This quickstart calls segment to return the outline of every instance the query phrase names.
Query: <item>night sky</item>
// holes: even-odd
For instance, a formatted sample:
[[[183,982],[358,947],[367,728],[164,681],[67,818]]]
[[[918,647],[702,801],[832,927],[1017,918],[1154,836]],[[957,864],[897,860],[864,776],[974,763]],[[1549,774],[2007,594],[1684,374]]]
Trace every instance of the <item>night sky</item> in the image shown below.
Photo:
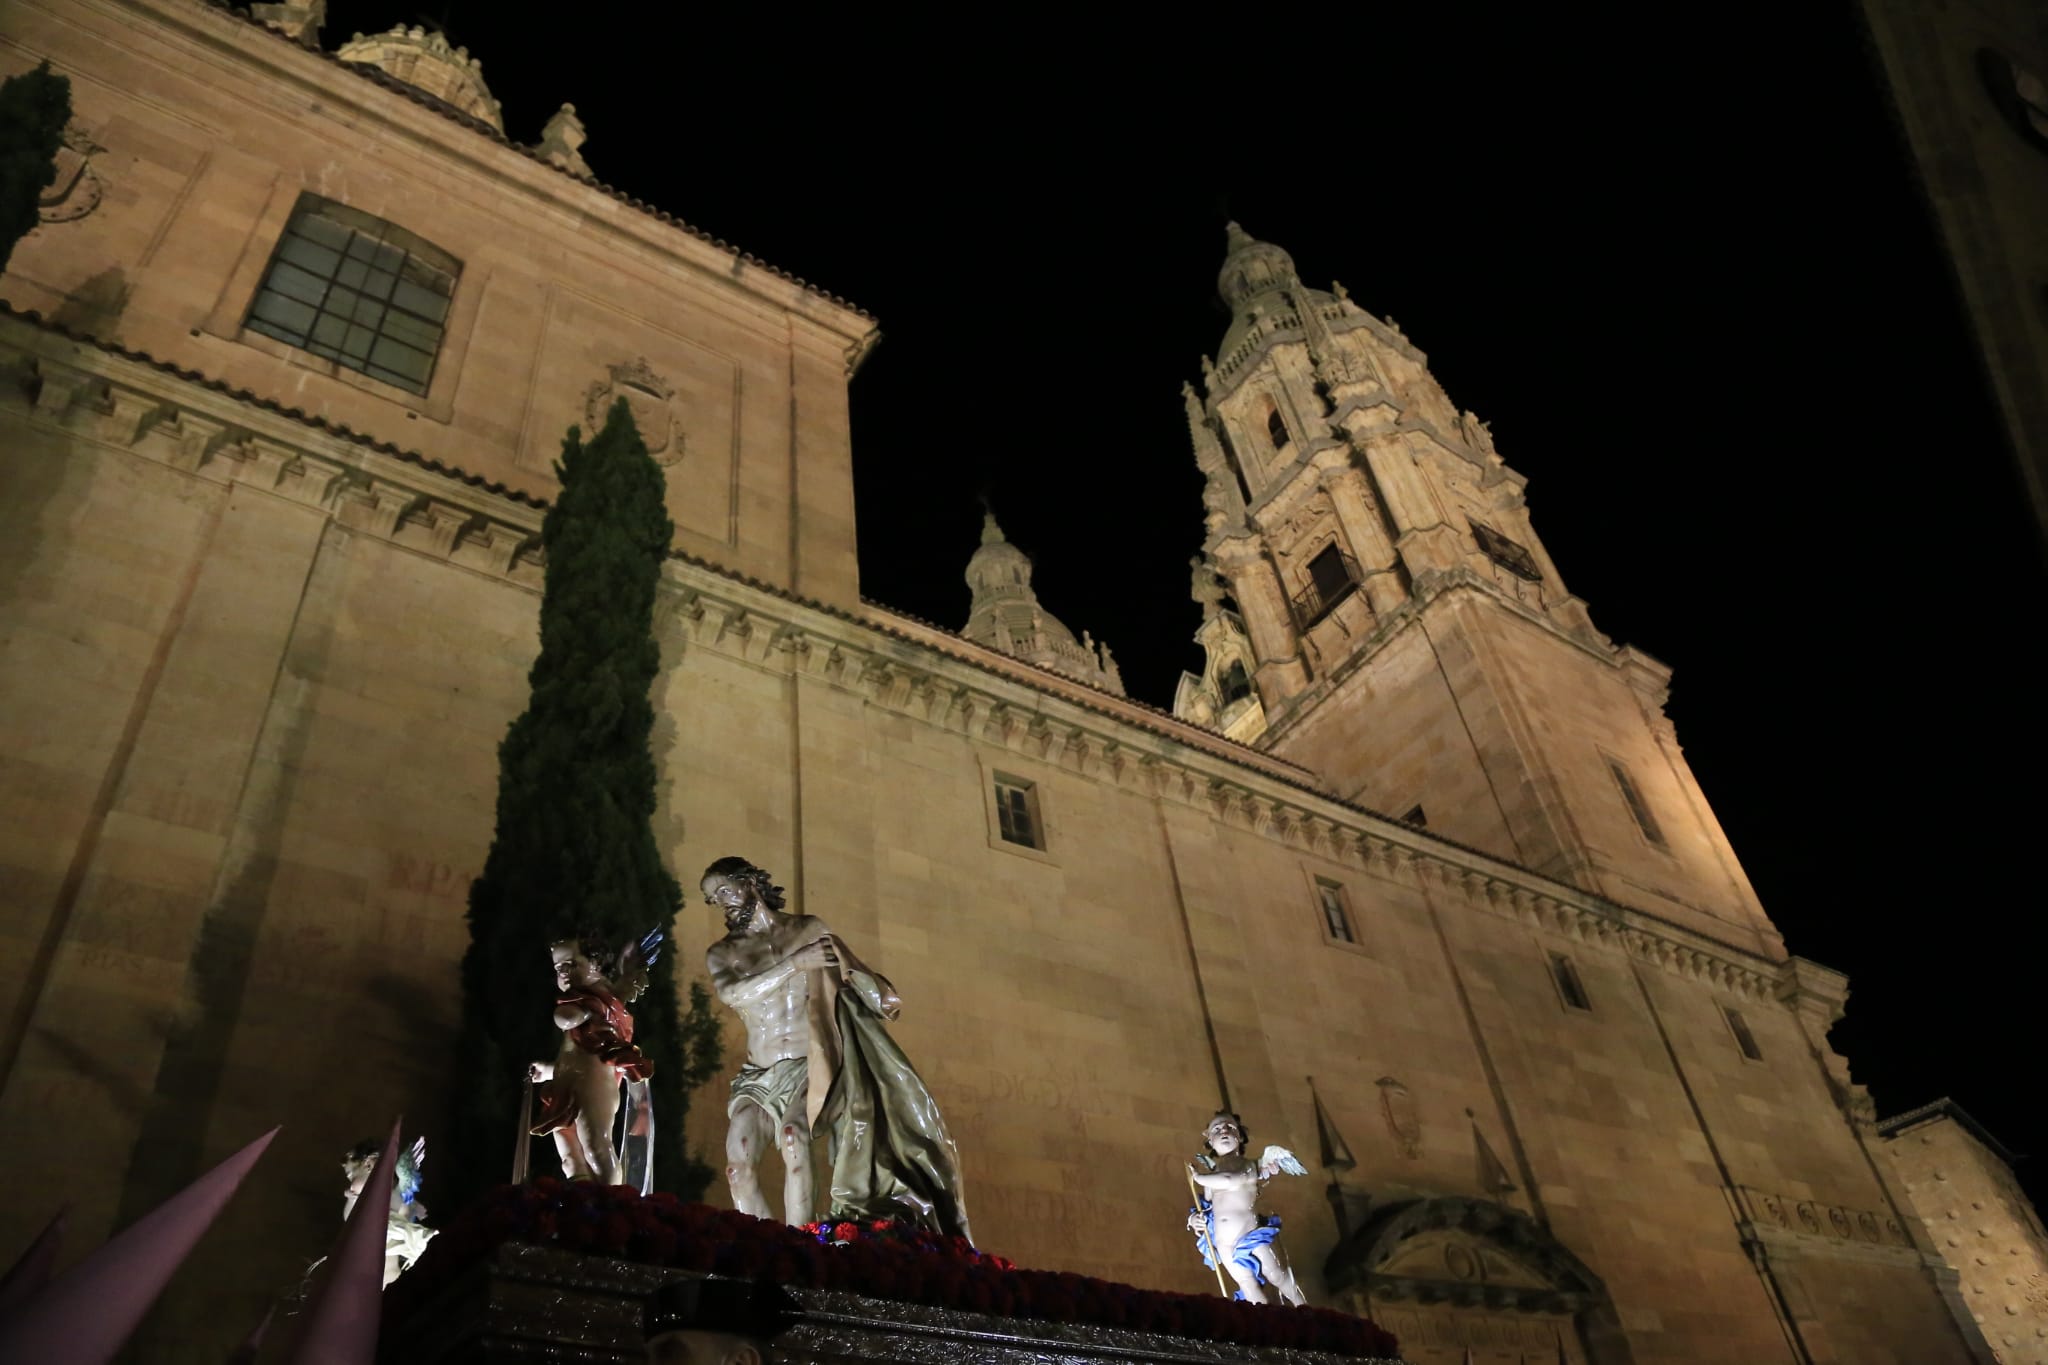
[[[1306,283],[1343,281],[1361,307],[1400,322],[1458,406],[1476,409],[1528,486],[1537,531],[1600,629],[1675,666],[1672,712],[1688,757],[1791,950],[1849,973],[1854,998],[1834,1037],[1886,1116],[1949,1094],[2016,1152],[2048,1152],[2048,1116],[2037,1094],[2040,889],[2022,869],[2037,847],[2048,746],[2035,669],[2048,571],[1939,251],[1847,3],[1755,7],[1762,25],[1711,9],[1621,28],[1546,6],[1511,19],[1334,6],[1291,26],[1282,10],[1245,6],[1223,20],[1113,29],[1017,9],[822,20],[763,5],[626,20],[656,6],[558,8],[544,23],[482,0],[333,1],[325,42],[426,19],[479,56],[512,138],[529,143],[564,99],[578,105],[597,177],[871,310],[886,334],[851,389],[863,587],[869,598],[957,629],[968,612],[962,570],[978,539],[982,495],[1033,560],[1047,610],[1113,646],[1134,697],[1168,706],[1179,670],[1199,666],[1186,564],[1201,539],[1199,486],[1177,393],[1228,323],[1214,290],[1227,217],[1290,250]],[[2019,1163],[2037,1206],[2048,1206],[2048,1159]]]

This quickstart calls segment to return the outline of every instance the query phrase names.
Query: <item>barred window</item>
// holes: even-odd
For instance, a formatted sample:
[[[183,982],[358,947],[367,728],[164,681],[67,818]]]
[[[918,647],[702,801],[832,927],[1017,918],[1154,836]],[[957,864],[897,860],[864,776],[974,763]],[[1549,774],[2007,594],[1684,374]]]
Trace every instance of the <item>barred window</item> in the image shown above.
[[[1045,848],[1041,823],[1038,817],[1035,784],[997,774],[995,781],[995,792],[1000,835],[1005,841],[1025,847],[1041,850]]]
[[[1267,419],[1267,433],[1273,448],[1277,451],[1289,444],[1290,436],[1284,420],[1276,409],[1269,409]]]
[[[1518,577],[1534,582],[1542,581],[1542,573],[1530,551],[1524,546],[1481,522],[1474,520],[1470,524],[1480,550],[1496,563]]]
[[[250,329],[415,394],[426,394],[441,341],[460,262],[443,250],[394,225],[316,195],[302,194],[273,254],[246,323]]]

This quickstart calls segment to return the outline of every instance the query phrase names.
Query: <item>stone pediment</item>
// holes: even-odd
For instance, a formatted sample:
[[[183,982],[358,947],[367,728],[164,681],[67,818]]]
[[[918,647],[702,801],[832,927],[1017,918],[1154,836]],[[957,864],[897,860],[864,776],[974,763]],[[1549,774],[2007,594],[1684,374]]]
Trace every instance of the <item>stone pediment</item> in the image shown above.
[[[1581,1261],[1522,1212],[1498,1204],[1466,1197],[1411,1200],[1381,1209],[1331,1254],[1324,1271],[1331,1290],[1362,1289],[1376,1302],[1405,1301],[1516,1309],[1523,1312],[1572,1313],[1606,1300],[1604,1285]]]
[[[1456,1229],[1435,1231],[1410,1238],[1376,1272],[1379,1276],[1424,1281],[1443,1281],[1455,1284],[1475,1284],[1514,1289],[1559,1289],[1546,1275],[1497,1247],[1469,1233]]]

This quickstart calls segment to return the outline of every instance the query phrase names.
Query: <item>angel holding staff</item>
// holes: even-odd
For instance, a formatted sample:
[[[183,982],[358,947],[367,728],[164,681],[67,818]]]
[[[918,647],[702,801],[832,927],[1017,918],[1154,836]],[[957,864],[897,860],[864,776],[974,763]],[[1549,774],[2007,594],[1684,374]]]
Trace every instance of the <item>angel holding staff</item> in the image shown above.
[[[1306,1169],[1288,1149],[1269,1145],[1255,1163],[1244,1154],[1248,1134],[1236,1114],[1220,1110],[1204,1130],[1205,1152],[1187,1169],[1198,1203],[1189,1213],[1188,1229],[1196,1233],[1205,1264],[1228,1274],[1238,1287],[1233,1298],[1257,1304],[1269,1303],[1268,1286],[1289,1306],[1304,1306],[1305,1299],[1277,1244],[1282,1220],[1276,1215],[1259,1215],[1255,1206],[1262,1183],[1276,1174],[1306,1175]]]
[[[554,1063],[533,1062],[528,1073],[540,1111],[529,1131],[535,1136],[553,1135],[566,1178],[608,1184],[634,1183],[645,1193],[651,1174],[652,1113],[647,1084],[654,1065],[633,1042],[634,1023],[627,1006],[643,993],[663,939],[658,929],[616,951],[589,934],[566,938],[549,946],[559,993],[552,1019],[563,1038]],[[624,1144],[614,1144],[613,1132],[624,1082],[627,1110]]]

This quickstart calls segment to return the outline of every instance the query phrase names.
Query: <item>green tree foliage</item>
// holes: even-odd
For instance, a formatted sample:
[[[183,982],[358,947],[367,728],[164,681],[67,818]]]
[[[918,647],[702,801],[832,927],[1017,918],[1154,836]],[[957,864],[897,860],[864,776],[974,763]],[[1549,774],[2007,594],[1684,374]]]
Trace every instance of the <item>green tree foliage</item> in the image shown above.
[[[662,862],[653,830],[657,776],[649,744],[654,717],[649,695],[660,662],[652,627],[657,582],[673,529],[664,507],[664,482],[622,398],[591,441],[571,427],[556,469],[561,491],[542,524],[546,560],[538,655],[529,675],[530,701],[501,744],[495,838],[469,901],[470,946],[463,961],[463,1033],[451,1158],[430,1166],[458,1207],[508,1174],[525,1065],[552,1057],[561,1039],[550,1021],[556,992],[547,950],[552,942],[579,934],[618,949],[658,926],[669,936],[646,992],[633,1007],[637,1042],[654,1063],[657,1187],[694,1199],[712,1172],[683,1152],[682,1123],[689,1092],[722,1063],[709,994],[693,983],[688,1013],[679,1013],[673,921],[680,906],[680,886]],[[536,1171],[554,1169],[554,1145],[537,1142],[531,1152]]]
[[[52,73],[46,61],[37,68],[0,82],[0,271],[4,271],[15,245],[38,225],[38,199],[57,177],[56,156],[62,144],[63,131],[71,116],[69,79]]]

